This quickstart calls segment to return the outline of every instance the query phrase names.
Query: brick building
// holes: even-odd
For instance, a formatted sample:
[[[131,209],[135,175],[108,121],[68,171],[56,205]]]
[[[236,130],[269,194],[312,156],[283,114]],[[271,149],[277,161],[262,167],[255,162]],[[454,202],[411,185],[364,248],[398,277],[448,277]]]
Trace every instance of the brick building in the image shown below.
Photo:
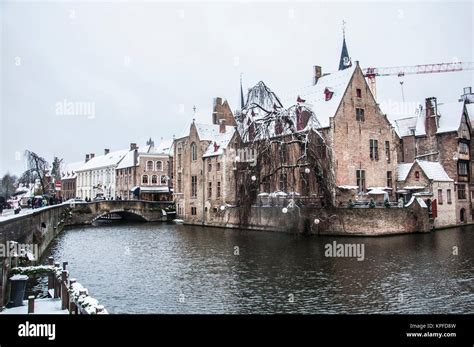
[[[74,162],[65,165],[61,172],[61,196],[63,200],[71,199],[76,197],[76,185],[77,175],[76,171],[85,163],[81,162]]]
[[[172,159],[170,159],[170,155],[172,140],[163,140],[158,147],[155,147],[154,142],[150,139],[145,146],[139,147],[134,143],[130,143],[130,149],[127,154],[118,165],[116,171],[117,197],[124,199],[136,199],[154,201],[170,200],[172,191],[171,179],[172,165]]]
[[[233,118],[227,103],[222,104],[217,97],[214,104],[213,121],[218,124],[203,124],[192,122],[188,132],[174,141],[174,198],[178,216],[194,223],[207,223],[211,221],[213,214],[218,213],[221,207],[235,202],[235,183],[233,171],[233,166],[239,141],[238,135],[234,126],[225,125],[231,115],[230,123],[234,123]],[[222,108],[227,111],[221,113]]]
[[[439,103],[436,97],[426,98],[424,106],[421,106],[414,116],[393,121],[401,138],[399,149],[400,162],[412,163],[416,160],[439,162],[450,178],[454,180],[454,187],[453,198],[455,202],[457,223],[472,221],[472,202],[474,197],[473,174],[473,159],[471,155],[473,144],[471,140],[472,130],[471,120],[474,115],[473,108],[474,96],[470,88],[466,88],[459,101],[444,103]]]
[[[358,62],[339,71],[329,74],[322,74],[321,67],[315,67],[315,84],[297,97],[296,113],[292,114],[285,114],[270,125],[272,132],[268,134],[270,138],[281,139],[295,137],[295,134],[308,134],[310,141],[322,146],[322,142],[326,143],[329,153],[321,152],[320,161],[331,161],[325,175],[334,175],[333,196],[341,203],[346,202],[349,197],[360,199],[369,199],[368,191],[374,190],[386,192],[391,200],[395,199],[394,191],[396,178],[398,137],[392,125],[379,108],[366,82]],[[302,147],[291,141],[275,141],[272,151],[275,160],[287,164],[279,166],[283,169],[266,182],[261,182],[260,191],[271,194],[280,191],[287,193],[296,192],[301,195],[320,196],[322,188],[315,177],[319,173],[313,168],[308,168],[299,161],[302,154]],[[244,110],[240,118],[239,131],[246,142],[252,141],[251,137],[260,122],[268,117],[268,113],[262,116],[256,108]],[[266,101],[261,101],[257,108],[268,110],[283,108],[273,93],[270,93]],[[246,105],[259,103],[251,99]],[[294,168],[288,172],[289,167]]]
[[[430,161],[416,160],[412,163],[403,163],[398,165],[397,180],[397,193],[404,197],[404,203],[409,203],[413,197],[419,197],[423,199],[431,209],[435,227],[439,227],[456,224],[456,205],[457,201],[454,197],[455,189],[454,179],[450,178],[440,163]]]

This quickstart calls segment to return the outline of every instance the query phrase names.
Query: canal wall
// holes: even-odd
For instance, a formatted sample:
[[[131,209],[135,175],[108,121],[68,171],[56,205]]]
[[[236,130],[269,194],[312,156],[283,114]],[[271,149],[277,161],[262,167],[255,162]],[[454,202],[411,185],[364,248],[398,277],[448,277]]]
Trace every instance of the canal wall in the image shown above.
[[[193,224],[233,228],[242,228],[256,230],[272,231],[321,235],[347,235],[374,236],[421,232],[429,232],[432,228],[432,223],[429,218],[426,210],[417,204],[407,208],[334,208],[328,209],[296,207],[287,209],[284,214],[281,207],[259,207],[255,206],[250,208],[232,207],[227,208],[223,211],[207,213],[205,223],[188,223]]]

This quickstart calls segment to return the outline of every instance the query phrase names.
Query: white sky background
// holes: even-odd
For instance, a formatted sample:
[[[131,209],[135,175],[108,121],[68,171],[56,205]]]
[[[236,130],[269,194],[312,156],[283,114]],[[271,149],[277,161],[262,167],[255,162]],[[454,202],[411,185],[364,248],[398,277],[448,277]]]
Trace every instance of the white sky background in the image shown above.
[[[210,123],[213,97],[218,96],[228,99],[233,110],[239,106],[239,75],[243,73],[244,91],[262,79],[289,106],[295,102],[298,88],[311,85],[313,64],[321,65],[324,72],[337,71],[342,42],[341,21],[346,20],[346,41],[353,61],[359,60],[362,67],[381,67],[459,61],[474,61],[473,38],[473,20],[474,8],[472,2],[321,2],[273,2],[251,1],[228,3],[205,2],[183,3],[151,2],[32,2],[1,1],[1,62],[0,175],[8,171],[19,175],[24,169],[23,150],[31,149],[51,161],[55,155],[69,162],[83,160],[86,153],[102,154],[105,147],[114,150],[127,148],[130,142],[144,143],[151,136],[158,144],[160,139],[182,134],[193,118],[193,104],[197,109],[197,121]],[[404,77],[405,102],[423,101],[425,97],[437,96],[440,101],[456,101],[465,86],[474,86],[473,71]],[[83,115],[65,116],[56,114],[56,103],[65,100],[95,103],[95,119]],[[377,80],[378,101],[382,103],[402,101],[398,77],[382,77]]]

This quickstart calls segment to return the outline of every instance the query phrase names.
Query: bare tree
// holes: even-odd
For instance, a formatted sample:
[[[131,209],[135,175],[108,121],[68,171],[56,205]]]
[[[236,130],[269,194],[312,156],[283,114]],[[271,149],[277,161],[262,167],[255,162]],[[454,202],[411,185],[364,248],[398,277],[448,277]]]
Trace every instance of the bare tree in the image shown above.
[[[36,179],[39,179],[43,194],[48,193],[46,178],[46,174],[48,173],[49,163],[42,157],[41,157],[34,152],[27,150],[25,152],[25,156],[27,160],[27,169],[22,175],[21,182],[28,180],[28,183],[34,183]]]
[[[15,184],[17,180],[17,177],[8,173],[6,173],[2,178],[0,181],[0,196],[2,196],[8,199],[14,192],[15,190]]]
[[[298,99],[298,103],[288,108],[284,107],[278,98],[263,82],[260,82],[249,91],[246,104],[240,113],[236,115],[239,132],[246,148],[255,154],[252,163],[245,162],[237,163],[237,188],[238,200],[241,206],[250,206],[255,203],[259,187],[278,182],[283,182],[287,192],[296,192],[296,183],[306,184],[313,193],[322,192],[322,205],[331,207],[334,203],[334,191],[335,183],[331,150],[325,137],[320,131],[321,127],[315,114],[302,100]],[[241,216],[241,222],[245,223],[248,216]]]

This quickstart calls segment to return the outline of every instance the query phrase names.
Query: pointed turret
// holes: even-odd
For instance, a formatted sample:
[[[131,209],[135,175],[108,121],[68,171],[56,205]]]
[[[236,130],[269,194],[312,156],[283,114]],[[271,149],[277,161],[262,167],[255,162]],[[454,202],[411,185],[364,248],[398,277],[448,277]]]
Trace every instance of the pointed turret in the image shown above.
[[[241,73],[240,80],[240,109],[242,110],[244,108],[245,104],[243,91],[242,82],[242,75]]]
[[[350,58],[347,47],[345,39],[345,23],[343,20],[343,44],[341,53],[339,66],[339,70],[343,70],[352,66],[351,58]]]

